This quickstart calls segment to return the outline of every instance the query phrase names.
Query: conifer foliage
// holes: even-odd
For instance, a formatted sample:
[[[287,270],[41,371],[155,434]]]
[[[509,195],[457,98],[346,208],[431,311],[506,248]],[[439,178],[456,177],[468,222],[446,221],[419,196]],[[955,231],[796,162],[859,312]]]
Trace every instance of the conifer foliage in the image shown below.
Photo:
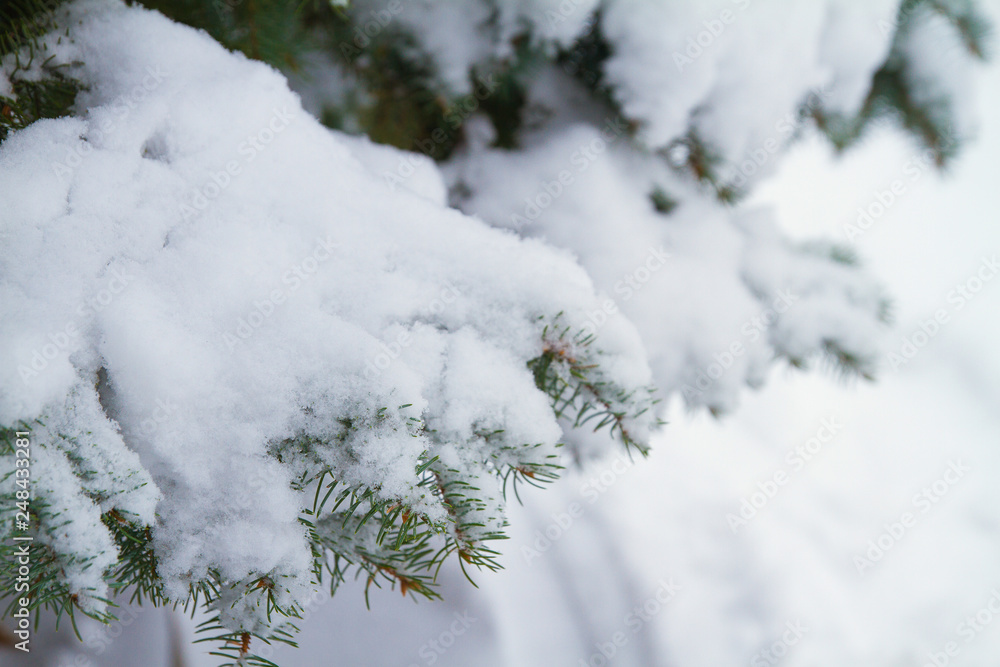
[[[790,84],[764,102],[754,76],[713,79],[714,73],[752,64],[754,8],[748,3],[633,3],[617,0],[440,2],[435,0],[146,0],[11,0],[0,9],[0,198],[5,202],[0,435],[0,591],[20,590],[13,536],[30,536],[29,612],[111,621],[117,600],[208,610],[202,634],[225,664],[271,665],[254,651],[261,642],[293,642],[303,603],[318,588],[333,594],[349,575],[412,596],[433,597],[441,563],[453,558],[468,575],[497,568],[506,522],[504,508],[521,486],[552,482],[563,468],[619,446],[643,456],[670,394],[717,414],[733,408],[740,387],[759,384],[775,358],[803,367],[820,355],[845,372],[872,377],[889,302],[840,244],[787,242],[767,214],[738,205],[788,142],[812,126],[846,149],[880,119],[891,118],[945,165],[968,135],[957,77],[940,67],[940,49],[959,70],[988,53],[988,27],[971,0],[905,0],[862,11],[850,0],[789,10],[830,50],[808,71],[792,45],[768,39],[789,70],[764,73]],[[860,33],[870,41],[857,55],[843,40]],[[17,462],[30,442],[30,486]],[[3,599],[5,617],[19,610],[17,596]],[[833,73],[817,94],[817,72]]]

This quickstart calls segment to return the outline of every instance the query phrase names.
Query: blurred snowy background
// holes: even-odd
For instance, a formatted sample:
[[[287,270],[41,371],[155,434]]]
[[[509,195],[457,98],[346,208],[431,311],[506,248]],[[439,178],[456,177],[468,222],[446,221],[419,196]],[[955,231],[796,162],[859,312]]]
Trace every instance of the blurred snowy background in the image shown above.
[[[894,298],[893,358],[886,358],[876,383],[847,382],[830,372],[803,373],[777,366],[762,391],[744,393],[739,409],[722,419],[685,411],[678,396],[648,460],[609,459],[592,463],[543,491],[527,491],[524,506],[511,508],[511,539],[503,544],[505,571],[475,574],[476,590],[453,568],[442,573],[444,602],[415,602],[388,591],[373,591],[366,611],[362,582],[344,588],[334,600],[317,599],[303,623],[299,649],[277,648],[270,657],[283,666],[443,666],[628,665],[656,666],[761,665],[992,666],[1000,661],[1000,348],[999,222],[996,181],[1000,173],[1000,69],[995,65],[978,72],[978,135],[943,177],[920,160],[921,151],[897,130],[876,131],[844,156],[835,156],[827,141],[809,136],[791,149],[776,174],[757,188],[750,203],[774,207],[787,234],[802,239],[824,236],[850,244]],[[135,655],[169,655],[170,624],[177,623],[188,665],[210,667],[217,662],[188,644],[195,621],[156,609],[129,614],[109,628],[83,626],[84,647],[78,647],[64,629],[64,666],[135,665]],[[858,234],[858,215],[890,191],[899,180],[892,202]],[[984,4],[1000,23],[1000,2]]]

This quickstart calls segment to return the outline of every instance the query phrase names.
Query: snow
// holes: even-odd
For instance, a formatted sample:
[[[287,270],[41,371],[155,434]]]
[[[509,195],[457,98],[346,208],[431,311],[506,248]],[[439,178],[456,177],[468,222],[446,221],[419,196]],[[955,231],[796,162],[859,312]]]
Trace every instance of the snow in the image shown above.
[[[721,0],[670,4],[609,1],[600,4],[600,33],[611,48],[602,79],[625,116],[610,111],[569,71],[555,64],[534,66],[517,150],[495,147],[493,130],[486,118],[473,116],[464,128],[464,143],[443,167],[453,205],[492,224],[570,250],[602,291],[605,310],[622,311],[640,330],[659,388],[666,393],[682,392],[688,404],[726,413],[736,407],[742,387],[762,384],[768,363],[776,356],[803,365],[820,350],[851,361],[860,374],[873,374],[890,305],[885,294],[832,243],[791,244],[776,230],[772,212],[725,206],[682,165],[695,139],[710,157],[716,183],[745,193],[779,166],[778,154],[814,123],[801,115],[802,109],[850,117],[862,108],[874,74],[890,55],[898,1],[888,0],[861,4],[845,0],[793,5],[778,1]],[[502,3],[492,15],[484,2],[472,2],[445,18],[439,6],[411,14],[405,7],[385,30],[416,41],[431,62],[432,82],[459,93],[468,92],[472,76],[498,71],[518,29],[550,49],[592,29],[590,2],[531,2]],[[956,118],[955,141],[971,136],[969,61],[955,27],[932,11],[903,37],[891,57],[905,63],[906,75],[944,117]],[[666,218],[652,207],[651,196],[662,192],[676,207]],[[324,86],[296,80],[307,98],[322,100]],[[388,3],[359,4],[357,12],[393,12]],[[591,328],[599,329],[603,310],[590,313]],[[664,153],[681,157],[671,168],[663,161]],[[775,312],[774,301],[789,305],[786,312]],[[382,169],[388,181],[400,170]],[[638,147],[628,134],[637,127]]]
[[[377,39],[381,36],[403,34],[413,38],[419,45],[418,56],[428,56],[442,90],[456,96],[473,93],[471,72],[510,57],[514,40],[526,34],[547,50],[568,46],[589,27],[593,12],[599,4],[599,0],[516,0],[498,3],[487,0],[473,0],[463,3],[458,10],[450,3],[431,0],[361,0],[351,3],[350,11],[354,21],[361,24],[363,34],[355,34],[355,47],[367,44],[366,39]]]
[[[454,664],[560,664],[569,653],[591,663],[617,632],[630,632],[617,659],[623,664],[730,664],[752,660],[790,628],[808,627],[789,649],[788,664],[918,661],[949,639],[940,608],[956,621],[987,598],[980,578],[997,553],[981,526],[994,526],[993,453],[981,443],[996,427],[967,384],[996,388],[957,341],[943,359],[930,351],[886,380],[890,399],[865,386],[848,395],[815,379],[783,379],[774,358],[806,363],[823,349],[851,357],[867,375],[898,341],[886,332],[886,293],[829,243],[798,240],[777,197],[731,207],[662,156],[693,134],[719,156],[723,180],[755,183],[780,169],[775,155],[804,125],[795,114],[810,94],[827,110],[852,114],[891,45],[878,24],[894,16],[895,1],[802,4],[741,0],[659,5],[606,0],[600,7],[613,53],[605,68],[611,92],[640,130],[638,147],[625,137],[626,120],[609,113],[567,72],[547,66],[529,91],[530,118],[516,151],[497,149],[485,119],[473,118],[460,148],[440,172],[431,160],[323,129],[275,70],[224,51],[205,35],[114,0],[81,0],[65,20],[73,37],[48,46],[86,84],[74,118],[41,121],[9,138],[0,152],[0,197],[4,202],[0,335],[0,423],[40,419],[37,469],[47,480],[38,488],[74,521],[44,538],[64,561],[66,582],[94,610],[116,550],[99,516],[112,508],[153,527],[160,573],[175,600],[212,571],[233,584],[271,575],[281,604],[313,605],[312,561],[299,515],[310,500],[290,483],[325,464],[346,484],[371,487],[442,524],[446,510],[418,484],[414,471],[426,452],[482,488],[473,539],[505,527],[503,495],[490,467],[548,460],[563,439],[586,468],[513,512],[513,541],[504,548],[505,574],[480,576],[486,599],[461,597],[453,569],[443,574],[450,603],[395,644],[364,647],[413,662],[464,612],[474,609],[465,642],[438,658]],[[523,30],[549,50],[588,30],[595,2],[469,3],[462,12],[426,2],[355,2],[349,11],[371,20],[369,38],[409,31],[434,64],[438,85],[450,96],[470,93],[473,70],[497,64]],[[543,326],[559,322],[598,335],[593,355],[606,381],[629,392],[657,384],[671,428],[648,465],[610,458],[606,434],[568,433],[525,364],[543,351]],[[900,43],[909,76],[932,100],[953,99],[962,137],[972,128],[967,78],[952,26],[931,15]],[[322,610],[322,633],[297,659],[311,662],[359,636],[356,590],[346,589]],[[921,513],[912,540],[863,577],[856,559],[905,510]],[[937,512],[925,516],[912,496],[966,458],[974,465]],[[792,482],[747,526],[727,518],[778,472],[791,470]],[[226,626],[267,632],[263,610],[228,590],[219,606]],[[317,110],[349,78],[317,61],[321,79],[296,81],[311,110]],[[695,406],[728,413],[766,380],[774,393],[755,395],[733,421],[718,424],[684,411]],[[829,453],[799,472],[788,453],[814,439]],[[383,621],[402,637],[414,611],[391,606]],[[98,461],[96,475],[79,481],[73,461]],[[654,207],[653,193],[664,193],[676,206],[668,217]],[[307,457],[290,456],[301,441],[326,442]],[[936,44],[959,62],[954,70],[924,43]],[[804,225],[824,212],[810,207],[792,218]],[[966,655],[988,656],[993,645],[981,639]],[[927,313],[904,309],[911,332]],[[965,558],[954,545],[975,545],[981,552]],[[653,415],[633,425],[644,436]]]
[[[376,37],[385,30],[388,35],[401,29],[418,37],[420,50],[430,55],[445,90],[454,95],[470,94],[472,83],[469,72],[470,64],[486,60],[491,55],[490,42],[478,39],[455,39],[456,35],[476,36],[490,20],[492,10],[487,3],[477,1],[464,4],[462,11],[456,11],[452,5],[431,0],[364,0],[351,4],[352,15],[359,23],[363,18],[365,36]]]
[[[590,317],[597,326],[602,312],[623,312],[641,331],[658,387],[666,393],[682,392],[689,404],[727,412],[736,406],[742,386],[759,384],[773,355],[805,360],[830,341],[858,356],[871,371],[880,350],[882,296],[878,287],[855,268],[843,266],[812,250],[794,247],[776,230],[772,215],[765,209],[732,211],[668,170],[657,159],[637,153],[614,133],[615,117],[598,124],[584,123],[539,131],[526,149],[514,152],[472,143],[445,166],[446,173],[455,190],[472,193],[456,201],[460,208],[495,224],[572,250],[611,304]],[[655,185],[682,202],[668,218],[657,212],[648,198]]]
[[[600,7],[600,0],[516,0],[508,3],[499,3],[500,23],[499,37],[498,41],[502,44],[511,42],[519,33],[527,28],[532,29],[534,38],[551,45],[567,47],[588,28],[592,13]]]
[[[1000,462],[997,451],[1000,356],[997,351],[999,284],[993,279],[898,373],[884,367],[876,383],[845,383],[825,374],[771,369],[764,390],[743,394],[741,408],[721,421],[686,412],[676,400],[670,407],[668,428],[656,439],[650,459],[631,464],[599,460],[546,490],[530,494],[511,518],[512,540],[505,545],[504,572],[476,578],[481,588],[471,594],[459,572],[443,572],[445,601],[416,607],[395,595],[373,596],[372,611],[364,610],[359,586],[318,607],[303,629],[300,649],[277,648],[272,658],[288,666],[312,664],[335,651],[349,664],[522,665],[581,664],[621,630],[629,637],[614,665],[713,665],[768,664],[763,655],[797,621],[807,630],[775,664],[789,667],[851,664],[926,665],[952,641],[959,651],[949,664],[988,667],[1000,650],[996,610]],[[927,172],[854,246],[894,299],[896,313],[889,348],[947,303],[947,294],[974,274],[1000,244],[1000,237],[987,205],[994,193],[1000,126],[988,112],[1000,102],[996,65],[977,75],[982,132],[945,177]],[[882,130],[846,156],[836,156],[823,139],[811,136],[793,149],[776,177],[764,183],[750,204],[774,206],[782,231],[794,239],[841,236],[843,227],[921,151],[895,131]],[[854,560],[908,510],[918,521],[862,576]],[[624,623],[627,614],[654,595],[660,579],[673,577],[682,589],[634,635]],[[789,478],[748,524],[733,532],[726,518],[781,469]],[[924,512],[913,497],[945,476],[953,460],[971,468]],[[541,533],[565,519],[573,502],[585,509],[552,545],[528,561],[523,550],[536,548]],[[822,435],[826,439],[808,462],[792,463],[787,456]],[[469,613],[477,621],[461,634],[448,636],[455,614]]]
[[[652,148],[664,147],[692,130],[728,161],[736,162],[767,135],[774,120],[796,110],[811,90],[830,88],[830,108],[850,113],[859,108],[872,75],[885,59],[891,35],[874,30],[878,20],[894,20],[898,2],[885,0],[861,4],[847,0],[792,4],[778,0],[717,0],[676,6],[657,3],[635,3],[617,0],[607,3],[604,19],[613,54],[607,66],[610,83],[627,114],[643,122],[642,136]]]
[[[935,123],[939,126],[950,126],[950,138],[955,141],[971,136],[974,132],[975,119],[970,112],[974,88],[971,84],[972,73],[969,62],[965,55],[966,46],[947,18],[936,12],[924,8],[916,10],[909,30],[901,38],[899,48],[905,63],[904,76],[914,91],[914,103],[923,108],[930,108]]]
[[[563,432],[525,362],[541,354],[543,325],[558,314],[575,331],[599,305],[590,280],[568,254],[494,229],[443,206],[443,181],[427,160],[330,132],[306,114],[278,72],[225,51],[206,36],[150,12],[106,0],[73,4],[71,39],[49,45],[56,62],[79,62],[72,71],[85,85],[75,118],[42,121],[11,137],[0,156],[0,195],[6,207],[0,417],[6,423],[53,418],[71,394],[90,411],[78,421],[100,434],[98,463],[137,462],[121,441],[137,454],[145,491],[126,493],[119,505],[149,524],[155,502],[154,544],[167,595],[185,600],[189,584],[216,572],[228,583],[268,574],[285,585],[284,601],[305,599],[312,587],[312,560],[299,514],[308,501],[289,485],[311,462],[275,460],[272,449],[296,437],[336,443],[347,417],[367,425],[339,446],[321,446],[317,455],[343,482],[377,488],[381,497],[408,502],[437,522],[445,516],[440,503],[418,486],[414,471],[425,451],[471,476],[495,450],[503,463],[553,454]],[[75,587],[101,593],[100,575],[115,553],[94,504],[82,499],[56,451],[41,461],[66,507],[79,497],[79,530],[61,537],[60,549],[104,554]],[[610,317],[592,353],[606,358],[600,379],[627,392],[646,387],[651,379],[636,331],[620,316]],[[375,170],[405,159],[415,172],[394,192]],[[228,627],[263,628],[263,609],[245,608],[224,614]],[[484,510],[496,529],[504,520],[498,491]],[[488,444],[478,433],[505,429]]]

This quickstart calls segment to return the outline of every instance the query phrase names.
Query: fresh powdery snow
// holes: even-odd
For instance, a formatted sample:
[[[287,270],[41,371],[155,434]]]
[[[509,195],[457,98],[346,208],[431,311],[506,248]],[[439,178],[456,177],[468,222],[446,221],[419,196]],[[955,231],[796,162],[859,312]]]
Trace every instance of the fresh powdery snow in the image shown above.
[[[3,252],[0,263],[0,424],[32,423],[38,491],[65,521],[38,536],[60,558],[66,583],[85,609],[98,612],[109,593],[103,576],[118,554],[101,516],[110,512],[151,530],[166,595],[184,601],[192,583],[213,577],[229,584],[268,575],[280,605],[313,600],[315,563],[301,513],[312,501],[295,483],[322,466],[336,471],[339,482],[405,504],[444,532],[447,508],[414,473],[429,458],[480,487],[466,539],[485,537],[504,526],[503,492],[495,473],[504,466],[555,461],[561,441],[577,460],[611,452],[608,432],[572,431],[526,364],[553,351],[553,331],[584,332],[595,342],[559,341],[558,354],[577,360],[617,397],[643,395],[651,387],[717,413],[733,410],[744,387],[763,383],[776,357],[801,366],[822,351],[864,376],[874,373],[882,351],[887,298],[845,251],[830,244],[793,242],[779,232],[772,210],[720,202],[719,191],[684,170],[692,151],[710,148],[720,184],[742,192],[777,167],[777,155],[810,124],[802,105],[849,117],[861,109],[873,74],[890,56],[904,59],[906,78],[968,135],[967,59],[957,55],[955,27],[930,13],[892,46],[897,0],[631,2],[627,0],[520,0],[508,3],[355,0],[347,11],[383,16],[432,62],[437,84],[446,96],[475,94],[475,74],[505,59],[524,26],[542,48],[566,47],[593,29],[595,7],[611,54],[603,64],[603,91],[623,109],[622,118],[560,62],[533,71],[516,149],[498,148],[486,116],[469,117],[456,151],[443,163],[326,129],[315,117],[352,75],[309,53],[294,87],[268,66],[228,52],[207,35],[118,0],[78,0],[69,4],[44,54],[83,84],[72,117],[39,121],[9,136],[0,152]],[[272,628],[261,609],[232,588],[218,604],[226,627],[265,634]],[[721,594],[707,604],[755,612],[752,587],[765,572],[735,595]],[[650,409],[627,424],[637,442],[647,441],[658,416]],[[736,564],[720,556],[718,579],[743,577]],[[690,566],[721,541],[703,534]],[[298,457],[290,442],[311,442],[311,460]],[[681,522],[663,541],[675,544],[689,534]],[[700,479],[682,487],[697,497]]]
[[[461,207],[497,224],[572,249],[607,297],[601,311],[590,316],[595,329],[606,316],[622,311],[638,326],[648,348],[658,387],[665,392],[681,392],[690,405],[706,405],[720,411],[734,408],[742,384],[758,385],[775,353],[801,361],[823,346],[850,351],[872,370],[880,339],[880,316],[885,305],[878,289],[855,267],[841,265],[817,248],[795,248],[778,233],[767,209],[733,211],[694,190],[651,157],[637,154],[623,144],[614,144],[612,123],[600,128],[582,123],[538,137],[531,147],[514,153],[473,143],[447,165],[449,176],[471,194],[458,202]],[[685,198],[668,219],[656,211],[647,196],[657,179]]]
[[[413,474],[425,450],[456,469],[482,458],[473,448],[537,445],[538,458],[551,455],[563,434],[525,362],[543,353],[543,329],[556,318],[576,331],[601,307],[590,279],[567,252],[496,229],[443,205],[444,186],[431,163],[417,161],[405,187],[389,191],[378,169],[401,152],[330,132],[304,111],[281,75],[264,65],[227,52],[207,36],[144,10],[109,0],[73,3],[69,39],[52,40],[48,48],[85,84],[75,117],[40,121],[10,137],[0,155],[0,199],[4,202],[0,421],[5,424],[40,419],[55,439],[38,436],[36,463],[68,528],[47,538],[68,563],[67,583],[83,600],[107,595],[100,575],[117,553],[99,515],[113,508],[142,523],[153,523],[159,573],[170,596],[184,600],[188,584],[215,572],[227,582],[267,573],[287,583],[281,602],[305,598],[310,588],[313,562],[299,514],[307,501],[289,487],[297,465],[268,456],[269,446],[297,436],[342,443],[321,453],[346,484],[371,486],[440,521],[444,511]],[[596,348],[604,381],[630,392],[647,386],[652,378],[636,331],[621,315],[604,321]],[[92,501],[72,472],[81,457],[98,470],[94,488],[112,489],[115,495]],[[252,616],[265,610],[235,608],[230,625],[260,631]],[[482,491],[495,501],[483,530],[500,527],[499,489]],[[368,425],[344,440],[344,419]],[[501,431],[488,445],[476,433]],[[640,433],[652,415],[636,420]]]
[[[715,412],[732,411],[744,386],[758,386],[775,356],[801,364],[820,349],[865,375],[873,374],[888,313],[886,295],[843,253],[826,244],[792,244],[777,232],[770,210],[731,207],[663,156],[687,159],[695,139],[712,152],[720,184],[744,192],[778,165],[778,154],[809,125],[799,112],[803,104],[835,114],[857,114],[876,71],[889,54],[897,1],[883,0],[861,6],[851,0],[796,4],[734,0],[676,3],[609,1],[600,4],[600,30],[611,51],[603,67],[607,91],[622,106],[623,117],[598,100],[577,76],[572,61],[538,66],[532,75],[516,149],[497,147],[489,119],[473,114],[463,126],[465,141],[443,166],[453,205],[499,227],[570,250],[602,293],[601,308],[588,314],[589,330],[599,333],[607,316],[622,312],[637,326],[650,359],[657,387],[665,394],[680,392],[689,406],[706,406]],[[591,1],[501,3],[494,14],[487,0],[470,0],[463,12],[445,11],[440,3],[360,0],[351,9],[359,19],[391,18],[381,30],[403,31],[431,60],[442,90],[473,94],[471,72],[483,80],[509,53],[511,24],[531,25],[534,38],[551,46],[568,44],[570,34],[582,39],[595,29]],[[318,115],[348,72],[313,61],[314,77],[295,77],[309,110]],[[392,187],[408,185],[403,161],[382,173]]]

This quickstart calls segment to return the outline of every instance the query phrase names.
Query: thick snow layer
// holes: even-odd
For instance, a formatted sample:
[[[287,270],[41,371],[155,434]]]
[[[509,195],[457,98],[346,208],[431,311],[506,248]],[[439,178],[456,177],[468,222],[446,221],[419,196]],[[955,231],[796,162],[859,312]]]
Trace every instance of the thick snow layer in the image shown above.
[[[601,0],[516,0],[497,3],[501,27],[499,34],[501,42],[508,42],[519,34],[530,29],[534,37],[559,46],[569,46],[588,26],[594,12],[601,4]]]
[[[950,126],[950,140],[957,142],[973,134],[974,126],[972,96],[974,89],[970,64],[962,37],[946,17],[925,7],[918,7],[908,30],[901,34],[898,57],[905,63],[903,75],[913,91],[914,102],[918,107],[929,109],[936,126]]]
[[[469,0],[458,4],[436,0],[358,0],[351,3],[350,10],[355,23],[361,28],[354,33],[354,46],[360,47],[384,34],[407,34],[417,41],[420,54],[429,56],[434,72],[446,92],[456,95],[471,93],[473,69],[480,69],[511,55],[514,40],[528,34],[545,49],[569,46],[589,25],[600,0]]]
[[[880,323],[889,315],[886,300],[843,251],[827,243],[798,247],[781,238],[768,212],[733,209],[717,202],[714,191],[695,182],[687,162],[692,150],[704,151],[714,183],[745,193],[779,166],[781,152],[813,124],[808,112],[851,118],[860,110],[870,90],[873,74],[890,58],[901,60],[918,104],[929,107],[939,127],[953,117],[955,142],[971,134],[968,70],[971,60],[956,28],[935,11],[926,10],[893,45],[899,0],[791,3],[780,0],[714,0],[710,2],[568,2],[465,3],[462,12],[448,12],[443,4],[423,0],[418,6],[373,0],[356,5],[357,16],[395,17],[380,30],[401,32],[412,39],[446,89],[465,93],[474,75],[499,69],[515,35],[524,33],[550,45],[565,46],[594,27],[595,13],[611,54],[601,65],[604,84],[622,110],[619,118],[573,75],[571,64],[533,65],[516,150],[499,149],[487,118],[471,118],[463,128],[463,144],[445,167],[452,204],[493,224],[571,250],[606,296],[603,310],[624,312],[640,329],[661,391],[682,393],[688,403],[722,411],[733,409],[742,386],[762,383],[766,366],[775,355],[800,364],[821,349],[869,376],[879,352]],[[652,198],[659,195],[674,207],[666,217],[654,208]],[[302,84],[308,97],[322,100],[324,84]],[[589,314],[592,328],[601,328],[600,311]]]
[[[473,141],[445,167],[453,189],[467,195],[455,198],[459,207],[495,224],[572,250],[595,281],[604,298],[602,309],[589,315],[594,330],[600,330],[604,316],[623,311],[640,330],[650,357],[657,386],[665,393],[681,392],[689,405],[706,405],[721,412],[735,407],[742,386],[762,383],[766,367],[776,354],[799,361],[830,345],[856,356],[870,373],[880,350],[882,297],[878,288],[854,267],[839,264],[818,250],[796,248],[779,233],[768,210],[731,210],[663,167],[659,160],[636,152],[622,135],[622,120],[613,116],[598,123],[582,122],[533,134],[522,151],[499,150]],[[649,195],[659,186],[681,203],[668,217],[656,211]]]
[[[558,314],[575,331],[600,304],[589,278],[568,254],[496,229],[442,206],[444,185],[432,164],[388,148],[331,133],[303,111],[281,75],[266,66],[226,52],[206,35],[112,0],[74,3],[69,39],[51,40],[51,54],[85,84],[75,118],[41,121],[11,136],[0,152],[0,200],[4,201],[0,422],[58,417],[73,395],[80,422],[93,429],[99,478],[126,496],[118,505],[148,523],[157,497],[154,542],[169,595],[184,599],[188,584],[214,570],[230,582],[268,573],[284,575],[293,596],[304,597],[312,561],[298,513],[306,502],[288,486],[300,465],[268,456],[268,447],[297,436],[333,442],[317,455],[347,484],[368,485],[441,521],[444,510],[417,483],[414,470],[425,450],[460,469],[490,458],[489,447],[540,446],[532,456],[551,454],[563,433],[525,363],[542,352],[542,328]],[[598,345],[604,380],[630,392],[652,380],[635,330],[619,315],[603,326]],[[59,543],[64,550],[102,552],[87,581],[73,586],[100,591],[99,574],[115,553],[92,502],[79,510],[80,524]],[[38,461],[49,470],[53,493],[74,494],[67,467],[55,449]],[[377,170],[404,159],[414,170],[404,186],[390,190]],[[142,492],[125,490],[129,466],[147,483]],[[503,520],[498,500],[489,506],[494,528]],[[345,418],[365,426],[345,433]],[[478,434],[503,430],[487,444]]]
[[[670,425],[645,462],[612,459],[594,464],[543,492],[533,493],[513,516],[504,572],[478,579],[481,589],[471,594],[460,573],[445,572],[445,601],[416,608],[396,595],[373,596],[371,612],[365,609],[360,588],[313,607],[296,649],[277,648],[272,659],[288,667],[317,664],[335,651],[349,664],[521,667],[598,664],[618,631],[626,640],[611,664],[633,666],[776,665],[788,667],[838,667],[844,665],[935,665],[953,641],[951,665],[993,667],[1000,650],[997,562],[1000,557],[1000,460],[996,444],[1000,426],[999,278],[993,277],[957,312],[947,295],[970,279],[1000,248],[1000,233],[987,205],[994,193],[1000,126],[987,112],[1000,102],[1000,78],[994,65],[981,106],[985,131],[946,180],[927,173],[856,244],[897,298],[898,310],[892,340],[897,347],[937,310],[946,306],[953,317],[910,361],[878,382],[845,385],[829,377],[773,371],[765,389],[747,396],[739,412],[720,421],[687,414],[674,403]],[[911,144],[885,131],[839,161],[819,138],[800,145],[758,200],[774,204],[796,238],[838,233],[917,152]],[[786,483],[734,532],[726,521],[779,470],[788,474]],[[953,461],[968,467],[935,502],[913,498],[945,476]],[[855,561],[878,539],[893,545],[861,575]],[[883,536],[906,510],[918,519],[898,540]],[[661,582],[680,587],[668,602]],[[807,461],[796,449],[807,447],[815,451]],[[195,667],[213,667],[200,655]]]
[[[829,116],[853,117],[861,108],[870,89],[872,77],[890,54],[900,0],[822,0],[800,4],[783,0],[705,0],[677,2],[618,0],[519,0],[512,2],[469,0],[457,11],[450,3],[433,1],[363,0],[352,6],[358,47],[387,34],[403,34],[417,46],[413,55],[425,57],[441,91],[457,96],[470,93],[474,75],[493,70],[512,54],[516,40],[527,35],[545,50],[567,47],[593,27],[596,15],[611,54],[602,66],[603,81],[627,118],[636,124],[639,139],[653,151],[695,137],[714,158],[717,176],[722,183],[739,177],[738,167],[769,141],[785,144],[791,133],[775,133],[775,123],[796,116],[804,104]],[[957,28],[935,10],[923,6],[918,10],[923,16],[901,41],[897,55],[909,62],[906,77],[931,102],[958,118],[960,137],[969,135],[968,69],[971,63]],[[760,172],[771,172],[773,163]]]
[[[891,34],[877,29],[878,20],[892,21],[898,7],[898,0],[882,0],[860,4],[851,0],[793,3],[782,0],[718,0],[677,4],[612,0],[605,4],[604,25],[613,53],[606,67],[610,84],[628,116],[643,122],[642,136],[653,148],[665,146],[692,130],[724,158],[734,162],[767,137],[774,120],[795,111],[813,89],[829,91],[829,108],[850,114],[860,107],[872,75],[888,54]]]
[[[540,445],[537,455],[552,453],[563,432],[524,363],[543,351],[542,327],[558,313],[570,328],[596,334],[605,379],[630,390],[655,382],[691,404],[728,411],[745,384],[759,385],[776,354],[798,363],[822,348],[851,359],[867,373],[881,350],[882,293],[828,245],[796,245],[779,233],[768,209],[732,208],[625,139],[626,120],[608,115],[573,78],[553,66],[536,79],[520,152],[495,149],[486,124],[474,118],[443,179],[429,160],[327,131],[305,112],[278,72],[224,51],[204,35],[111,0],[83,0],[67,19],[72,38],[50,43],[51,54],[86,84],[75,118],[41,121],[11,137],[0,152],[4,255],[0,262],[0,424],[40,419],[39,488],[74,524],[40,537],[64,560],[66,581],[88,606],[106,592],[100,573],[115,555],[99,515],[111,508],[153,525],[160,573],[176,598],[211,569],[233,582],[269,572],[289,582],[281,603],[310,600],[311,559],[298,517],[305,500],[288,486],[307,463],[270,457],[270,447],[294,437],[339,443],[316,453],[346,484],[376,486],[384,497],[403,500],[438,522],[445,510],[415,484],[414,469],[426,451],[470,477],[484,468],[485,434],[503,429],[500,446]],[[561,554],[522,534],[527,584],[494,594],[506,664],[524,664],[549,650],[557,662],[565,645],[533,633],[544,625],[517,605],[565,596],[569,613],[557,631],[584,637],[588,651],[629,621],[630,603],[678,598],[656,622],[669,628],[631,646],[642,665],[665,653],[680,664],[726,664],[765,644],[808,595],[761,595],[782,564],[774,544],[835,543],[867,513],[846,508],[830,483],[806,506],[835,515],[822,529],[791,533],[810,521],[793,507],[773,532],[755,538],[704,518],[724,514],[747,481],[717,466],[739,450],[731,443],[715,450],[668,456],[634,488],[638,498],[667,497],[619,528],[628,541],[663,523],[648,551],[632,556],[608,537],[610,518],[629,508],[587,511],[576,546]],[[889,34],[871,28],[894,14],[894,2],[785,4],[748,1],[643,5],[609,0],[601,5],[613,51],[606,80],[649,149],[663,149],[692,132],[728,163],[727,180],[772,172],[776,153],[797,129],[794,113],[812,90],[827,109],[851,114],[862,101],[870,75],[887,54]],[[449,94],[468,92],[474,67],[505,57],[512,36],[527,28],[546,45],[565,45],[587,28],[594,3],[469,3],[466,12],[426,1],[406,4],[356,2],[351,10],[371,17],[371,33],[402,28],[415,34]],[[920,49],[923,40],[956,48],[953,28],[931,16],[901,42],[909,79],[937,101],[965,84]],[[835,576],[822,568],[830,553],[808,544],[791,582],[849,609]],[[873,642],[845,610],[826,639],[802,656],[830,655],[844,636],[852,658]],[[598,485],[576,494],[572,477],[567,495],[551,495],[539,530],[565,523],[561,502],[604,496]],[[263,631],[262,612],[243,602],[222,610],[227,624]],[[501,489],[483,486],[482,532],[502,526]],[[615,590],[587,573],[591,557],[614,572]],[[72,465],[82,456],[98,465],[82,482]],[[577,445],[607,451],[605,437],[578,436]],[[547,569],[532,568],[531,549],[548,553]],[[455,204],[481,221],[444,207],[447,182]],[[720,643],[710,631],[724,623],[732,635]],[[578,602],[597,599],[607,619]],[[765,147],[753,173],[739,170]],[[675,567],[662,567],[661,554],[677,554]],[[607,462],[615,476],[631,461]],[[637,581],[629,566],[656,575]]]
[[[767,365],[776,355],[800,364],[821,349],[871,374],[887,304],[878,289],[829,244],[797,248],[781,237],[767,211],[736,210],[716,202],[713,191],[693,182],[688,169],[667,167],[664,152],[680,168],[693,135],[710,154],[717,181],[744,191],[778,167],[780,152],[808,126],[799,113],[803,106],[847,116],[857,113],[869,91],[873,74],[889,56],[898,1],[793,3],[780,1],[716,0],[712,2],[570,2],[466,3],[459,13],[427,0],[415,5],[372,0],[355,5],[355,17],[386,18],[386,24],[373,33],[400,31],[413,40],[446,90],[466,92],[474,74],[494,71],[519,30],[551,45],[564,46],[593,27],[595,10],[600,12],[600,33],[611,49],[603,67],[604,81],[624,115],[611,112],[570,72],[556,64],[533,67],[517,150],[497,149],[488,120],[474,117],[463,128],[464,142],[445,168],[452,204],[493,224],[571,250],[604,293],[603,309],[588,314],[592,329],[601,329],[604,311],[623,312],[639,327],[661,391],[682,393],[689,405],[705,405],[718,412],[733,409],[742,386],[761,384]],[[935,96],[951,85],[941,70],[924,72],[923,59],[915,57],[909,76],[935,80],[923,88]],[[298,82],[310,99],[330,98],[339,86]],[[663,195],[676,207],[665,216],[653,207],[652,196]],[[954,109],[965,109],[965,97],[956,97]],[[935,37],[914,35],[914,44]]]
[[[360,46],[367,44],[367,39],[377,38],[383,31],[395,32],[402,30],[417,37],[420,49],[431,57],[438,77],[446,91],[455,95],[467,94],[471,89],[470,67],[475,63],[484,62],[494,53],[492,42],[484,37],[492,12],[488,3],[477,0],[463,4],[460,10],[450,3],[433,0],[361,0],[351,3],[350,9],[357,23],[362,25],[363,34],[358,36]]]

